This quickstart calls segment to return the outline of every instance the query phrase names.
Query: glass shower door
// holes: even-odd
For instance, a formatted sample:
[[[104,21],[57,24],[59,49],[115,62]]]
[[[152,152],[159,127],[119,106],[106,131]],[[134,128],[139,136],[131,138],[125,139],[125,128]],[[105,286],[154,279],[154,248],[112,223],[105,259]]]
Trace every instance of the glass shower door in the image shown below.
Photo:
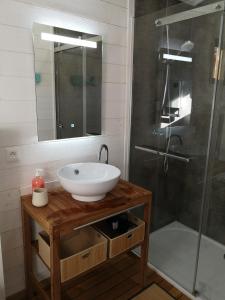
[[[214,97],[212,100],[212,105],[211,124],[209,133],[208,156],[208,165],[206,166],[204,200],[202,208],[202,230],[200,248],[197,272],[197,278],[195,288],[200,297],[205,300],[225,300],[225,122],[225,56],[224,58],[225,43],[224,16],[222,16],[221,25],[221,36],[219,48],[215,49],[216,67],[214,75],[217,80],[217,84]]]
[[[220,44],[221,20],[221,12],[215,12],[198,14],[197,10],[183,14],[173,6],[171,10],[166,10],[170,17],[162,18],[165,14],[165,9],[154,14],[146,15],[136,18],[135,27],[134,61],[133,107],[132,122],[130,168],[130,180],[153,191],[153,205],[149,260],[151,265],[172,279],[191,293],[195,285],[196,263],[199,247],[199,230],[201,226],[204,185],[204,178],[207,160],[207,149],[209,137],[211,114],[213,108],[212,104],[217,84],[215,76],[218,65],[216,53]],[[154,23],[158,18],[160,22],[157,27]]]

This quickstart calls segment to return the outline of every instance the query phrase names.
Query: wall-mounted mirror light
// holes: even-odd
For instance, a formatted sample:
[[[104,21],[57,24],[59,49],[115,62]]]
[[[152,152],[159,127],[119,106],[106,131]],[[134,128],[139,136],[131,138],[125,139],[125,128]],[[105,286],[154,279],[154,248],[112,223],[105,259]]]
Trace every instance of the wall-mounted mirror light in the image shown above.
[[[80,46],[93,48],[97,48],[97,43],[89,40],[83,40],[81,39],[68,37],[60,35],[47,33],[46,32],[42,32],[41,34],[41,38],[42,40],[54,42],[66,44],[77,46]]]
[[[163,59],[176,61],[187,62],[192,62],[192,57],[189,57],[180,55],[176,55],[168,54],[164,53],[163,55]]]
[[[38,137],[39,141],[69,138],[101,134],[101,101],[102,79],[102,40],[101,36],[89,34],[41,24],[35,23],[33,27],[34,58],[37,107],[37,119]]]

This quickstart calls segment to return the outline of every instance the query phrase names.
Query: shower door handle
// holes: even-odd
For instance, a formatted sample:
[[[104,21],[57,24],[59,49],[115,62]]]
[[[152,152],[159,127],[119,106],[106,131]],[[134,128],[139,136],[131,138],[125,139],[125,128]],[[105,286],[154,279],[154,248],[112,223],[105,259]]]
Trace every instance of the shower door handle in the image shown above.
[[[168,153],[153,149],[141,146],[135,146],[136,151],[137,150],[140,150],[146,152],[147,152],[161,156],[166,157],[172,158],[178,160],[183,161],[188,163],[190,162],[191,158],[187,157],[188,158],[181,156],[179,156],[174,154]]]

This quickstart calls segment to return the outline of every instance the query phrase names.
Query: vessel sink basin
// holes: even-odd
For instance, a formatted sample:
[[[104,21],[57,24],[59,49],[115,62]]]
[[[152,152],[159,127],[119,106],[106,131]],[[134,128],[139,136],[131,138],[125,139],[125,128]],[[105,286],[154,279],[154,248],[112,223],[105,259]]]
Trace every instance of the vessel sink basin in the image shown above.
[[[118,168],[111,165],[100,163],[82,163],[70,164],[65,166],[58,170],[57,175],[62,186],[65,190],[71,193],[72,197],[76,200],[87,202],[91,202],[100,200],[104,198],[107,192],[111,191],[115,186],[120,178],[121,172]]]

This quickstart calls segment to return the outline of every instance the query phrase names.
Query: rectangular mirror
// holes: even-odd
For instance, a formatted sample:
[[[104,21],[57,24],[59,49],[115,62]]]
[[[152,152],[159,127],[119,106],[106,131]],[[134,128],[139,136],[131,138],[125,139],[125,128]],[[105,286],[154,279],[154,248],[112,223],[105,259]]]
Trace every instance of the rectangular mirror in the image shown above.
[[[102,40],[101,36],[94,35],[35,23],[33,27],[34,60],[35,68],[35,77],[37,108],[37,117],[38,139],[41,141],[70,138],[101,134],[101,102],[102,80]]]

